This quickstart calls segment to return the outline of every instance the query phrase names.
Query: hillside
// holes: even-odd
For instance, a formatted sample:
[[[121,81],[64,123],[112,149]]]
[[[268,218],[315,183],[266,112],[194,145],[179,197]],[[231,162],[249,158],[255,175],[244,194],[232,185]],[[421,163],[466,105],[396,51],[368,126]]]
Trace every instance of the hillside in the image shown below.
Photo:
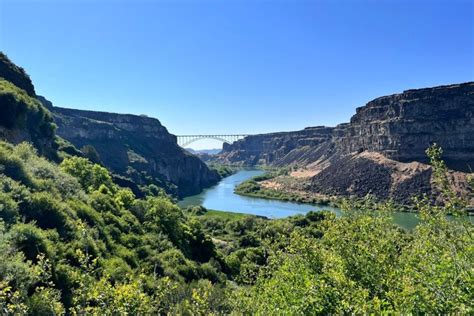
[[[350,122],[333,127],[311,127],[300,131],[254,135],[226,146],[216,160],[225,163],[251,165],[290,166],[298,170],[288,176],[292,179],[277,179],[263,183],[266,187],[278,186],[289,191],[309,192],[326,196],[350,196],[363,197],[367,194],[372,194],[381,200],[390,198],[402,204],[410,204],[412,195],[428,194],[434,198],[437,194],[433,187],[432,170],[427,164],[427,157],[424,151],[435,142],[443,148],[443,158],[452,171],[451,182],[456,190],[465,194],[472,194],[467,188],[466,172],[470,172],[474,164],[474,82],[406,91],[400,94],[378,98],[357,109]]]
[[[0,310],[2,315],[246,315],[296,314],[300,315],[386,313],[469,314],[473,312],[472,274],[474,258],[473,225],[468,220],[448,220],[446,214],[463,215],[467,204],[444,185],[449,174],[440,158],[440,149],[433,146],[430,154],[433,182],[448,202],[445,207],[434,206],[427,200],[419,201],[420,223],[410,232],[393,224],[394,205],[367,199],[355,202],[347,201],[341,206],[346,216],[338,217],[328,211],[314,212],[278,220],[207,210],[200,206],[183,210],[173,203],[173,199],[155,186],[148,186],[139,198],[129,189],[119,185],[127,180],[115,176],[98,162],[103,161],[118,168],[128,163],[142,164],[145,172],[184,170],[178,177],[184,184],[193,182],[194,173],[187,173],[186,168],[195,168],[195,157],[178,148],[174,137],[155,119],[126,115],[55,108],[46,99],[30,94],[12,81],[0,77],[0,111],[2,138],[0,142]],[[61,133],[82,148],[82,152],[56,134],[52,116],[46,107],[53,111]],[[19,68],[12,69],[27,82],[24,72]],[[319,136],[314,141],[323,143],[326,136]],[[7,72],[1,74],[19,81]],[[176,167],[172,161],[185,165]]]
[[[154,184],[177,196],[197,194],[204,188],[216,183],[219,179],[217,172],[211,170],[197,157],[178,147],[176,140],[157,119],[140,116],[77,110],[54,107],[52,103],[42,96],[37,96],[30,78],[23,68],[16,66],[5,54],[0,53],[0,129],[0,138],[14,144],[25,141],[32,142],[40,154],[58,161],[60,156],[76,155],[86,156],[103,164],[113,172],[116,180],[131,188],[139,195],[143,194],[139,188]],[[84,153],[77,150],[83,149]]]
[[[178,146],[175,136],[169,133],[165,127],[156,119],[143,116],[98,112],[52,107],[52,112],[57,126],[57,134],[79,148],[91,146],[97,151],[100,161],[107,167],[115,173],[133,181],[139,185],[158,184],[169,192],[179,196],[191,195],[198,193],[204,188],[216,183],[219,179],[218,174],[210,169],[197,157]]]
[[[393,209],[390,204],[377,204],[372,201],[345,205],[346,216],[338,218],[330,212],[315,212],[279,220],[268,220],[250,216],[211,212],[199,206],[183,212],[162,194],[137,199],[130,190],[121,188],[114,183],[108,170],[81,157],[65,158],[59,166],[39,156],[31,145],[24,143],[15,146],[0,141],[0,308],[5,315],[149,314],[201,315],[293,313],[296,309],[299,314],[333,314],[366,312],[469,313],[473,311],[470,273],[473,261],[472,222],[446,220],[446,212],[462,211],[462,205],[455,199],[446,210],[423,204],[420,224],[412,231],[406,231],[394,225],[389,214]]]
[[[40,102],[35,98],[35,91],[30,79],[23,69],[13,64],[4,54],[0,52],[0,138],[16,144],[24,141],[33,142],[40,153],[51,158],[56,158],[56,151],[57,147],[55,136],[55,126],[50,112],[42,106]]]

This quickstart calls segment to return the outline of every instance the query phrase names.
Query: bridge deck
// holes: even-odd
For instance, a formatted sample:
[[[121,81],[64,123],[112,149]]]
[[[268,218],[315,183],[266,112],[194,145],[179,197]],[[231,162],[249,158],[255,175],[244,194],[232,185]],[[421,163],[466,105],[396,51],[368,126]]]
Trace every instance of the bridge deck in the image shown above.
[[[178,145],[185,147],[196,141],[204,139],[212,139],[220,141],[224,143],[232,143],[236,141],[244,138],[250,134],[200,134],[198,135],[176,135],[177,139]]]

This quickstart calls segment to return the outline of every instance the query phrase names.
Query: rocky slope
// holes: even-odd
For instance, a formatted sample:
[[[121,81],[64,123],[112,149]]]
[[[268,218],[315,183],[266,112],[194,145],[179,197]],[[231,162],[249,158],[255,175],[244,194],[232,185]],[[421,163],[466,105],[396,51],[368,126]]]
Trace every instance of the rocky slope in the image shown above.
[[[85,155],[68,142],[72,143],[78,148],[89,145],[86,149],[98,152],[102,164],[119,176],[115,179],[121,185],[131,187],[135,193],[141,193],[137,185],[159,184],[169,192],[180,196],[198,193],[204,188],[217,182],[219,178],[217,172],[211,170],[197,157],[183,150],[177,145],[175,136],[170,134],[158,120],[142,116],[127,115],[56,108],[46,98],[36,95],[31,79],[23,69],[10,61],[6,55],[0,52],[0,139],[16,144],[25,141],[33,143],[40,154],[59,161],[58,150],[71,155]]]
[[[86,146],[93,146],[99,155],[101,162],[114,172],[142,185],[158,183],[180,196],[194,194],[200,192],[203,188],[216,183],[219,179],[217,173],[211,170],[199,159],[178,146],[174,135],[170,134],[164,126],[156,119],[143,116],[87,111],[53,107],[52,109],[57,126],[57,134],[69,141],[79,148]]]
[[[317,148],[325,144],[331,139],[333,128],[321,126],[319,127],[310,127],[300,131],[290,132],[283,132],[248,136],[232,144],[225,143],[222,151],[218,156],[218,160],[225,163],[248,165],[284,165],[293,163],[307,161],[308,163],[312,160],[309,157],[305,158],[303,153],[298,154],[303,148],[306,153],[311,148]]]
[[[346,153],[365,150],[379,152],[390,158],[399,161],[415,161],[426,162],[425,149],[433,142],[437,143],[444,149],[444,158],[450,167],[454,169],[467,171],[474,166],[474,82],[422,89],[408,90],[402,93],[375,99],[363,107],[358,108],[349,125],[335,130],[333,139],[338,149]]]
[[[31,97],[35,97],[36,95],[34,87],[30,78],[23,68],[16,65],[2,52],[0,52],[0,77],[1,77],[15,85],[17,87],[23,90]]]
[[[467,83],[405,91],[399,94],[378,98],[357,109],[350,122],[334,127],[315,127],[293,132],[252,135],[225,147],[217,159],[221,162],[248,165],[261,164],[279,166],[293,165],[301,168],[300,173],[309,175],[298,179],[300,189],[320,194],[335,196],[363,196],[370,193],[382,199],[391,198],[406,204],[412,194],[433,194],[431,175],[431,169],[426,163],[425,149],[433,143],[439,144],[444,150],[443,158],[451,169],[461,172],[453,172],[451,178],[460,191],[465,191],[466,176],[462,172],[469,172],[474,166],[474,82]]]
[[[56,147],[55,128],[52,117],[48,110],[44,108],[36,98],[34,87],[29,77],[24,70],[11,62],[6,55],[0,52],[0,139],[16,144],[25,141],[33,143],[37,149],[39,153],[52,159],[56,159]]]

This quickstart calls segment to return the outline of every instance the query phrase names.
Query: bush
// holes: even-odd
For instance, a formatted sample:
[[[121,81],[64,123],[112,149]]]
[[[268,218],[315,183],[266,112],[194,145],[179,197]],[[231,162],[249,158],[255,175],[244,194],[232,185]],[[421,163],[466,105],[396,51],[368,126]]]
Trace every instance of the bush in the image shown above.
[[[108,259],[104,260],[103,264],[102,265],[104,269],[105,274],[109,276],[111,281],[118,282],[122,282],[126,280],[127,280],[127,276],[132,273],[132,270],[128,264],[122,259],[117,257],[115,257]]]
[[[7,224],[12,224],[16,222],[19,218],[18,203],[8,194],[0,192],[0,219],[1,219]]]
[[[20,251],[24,253],[25,257],[29,260],[36,261],[39,254],[45,254],[49,257],[51,252],[50,250],[51,246],[45,236],[44,232],[36,226],[32,224],[17,224],[11,227],[11,236],[12,244]]]
[[[22,214],[30,221],[35,221],[40,228],[47,229],[56,229],[63,238],[71,237],[74,231],[74,224],[69,219],[75,219],[75,214],[71,211],[66,209],[64,205],[49,194],[45,192],[40,192],[38,193],[33,193],[30,200],[22,209]]]
[[[29,298],[27,303],[28,309],[29,314],[36,315],[61,315],[65,313],[64,307],[60,301],[60,292],[54,289],[41,287]]]
[[[52,117],[48,110],[36,99],[30,96],[23,90],[2,78],[0,78],[0,109],[2,113],[0,117],[0,125],[10,129],[20,129],[28,132],[31,139],[42,154],[53,154],[50,152],[46,152],[48,148],[53,146],[54,136],[56,127]]]
[[[84,145],[80,150],[84,155],[87,158],[93,163],[97,164],[101,164],[101,161],[99,153],[97,151],[94,146],[90,145]]]
[[[259,184],[256,182],[252,180],[248,180],[250,181],[246,181],[236,187],[236,189],[235,189],[237,193],[246,194],[258,192],[261,188]]]
[[[101,185],[105,185],[109,190],[115,191],[115,185],[113,184],[111,176],[107,169],[99,165],[91,163],[88,159],[79,157],[71,157],[69,158],[65,158],[60,165],[61,170],[62,170],[78,179],[84,190],[91,192],[99,189]]]
[[[104,226],[104,222],[102,217],[101,214],[88,205],[83,202],[79,201],[70,201],[69,200],[68,205],[71,209],[75,211],[79,219],[80,219],[92,227],[102,227]]]
[[[33,182],[32,178],[29,172],[28,172],[24,163],[21,159],[13,154],[13,150],[12,146],[6,145],[4,143],[0,143],[0,172],[4,173],[7,176],[22,183],[27,186],[32,186]]]

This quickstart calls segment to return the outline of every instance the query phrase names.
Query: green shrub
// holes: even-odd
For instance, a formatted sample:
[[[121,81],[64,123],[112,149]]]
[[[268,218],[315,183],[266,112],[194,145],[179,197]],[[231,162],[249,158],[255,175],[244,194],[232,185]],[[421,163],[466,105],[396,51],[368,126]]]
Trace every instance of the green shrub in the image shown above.
[[[0,125],[5,127],[11,130],[16,129],[28,131],[30,138],[42,154],[51,154],[53,153],[44,151],[53,146],[56,126],[53,122],[53,118],[47,109],[36,99],[31,97],[23,90],[2,78],[0,78],[0,110],[2,114],[0,117]]]
[[[49,242],[45,236],[44,232],[36,226],[32,224],[17,224],[13,225],[10,231],[11,233],[12,244],[20,251],[24,253],[25,257],[29,260],[36,261],[39,254],[45,254],[49,256],[51,251],[50,250],[51,246]]]
[[[99,164],[101,164],[101,161],[99,153],[97,151],[94,146],[90,145],[86,145],[82,147],[81,147],[80,151],[84,154],[85,157],[89,159],[92,163]]]
[[[102,265],[104,269],[105,274],[109,276],[112,281],[117,282],[122,282],[126,280],[128,275],[132,273],[132,270],[128,264],[122,258],[116,257],[115,257],[108,259],[104,260],[103,264]]]
[[[88,159],[79,157],[69,157],[71,158],[66,158],[61,162],[60,167],[62,170],[78,179],[84,190],[91,192],[99,189],[101,185],[105,185],[109,190],[115,191],[115,186],[112,181],[110,174],[107,169],[99,165],[91,163]]]
[[[41,287],[29,298],[27,303],[28,309],[29,314],[36,315],[61,315],[65,313],[64,305],[60,301],[60,292],[54,289]]]
[[[236,187],[236,192],[239,193],[245,194],[254,193],[260,190],[261,188],[259,184],[255,181],[251,180],[247,181],[246,181]]]
[[[71,237],[74,230],[74,225],[71,221],[71,219],[75,219],[75,214],[71,211],[66,209],[64,205],[49,194],[45,192],[41,192],[37,193],[33,193],[30,200],[22,209],[22,215],[26,217],[26,220],[35,221],[40,228],[47,229],[56,229],[63,238]]]
[[[104,223],[103,219],[100,213],[93,208],[81,201],[68,200],[68,205],[71,209],[75,211],[79,219],[85,222],[92,227],[103,227]]]
[[[33,85],[30,78],[23,68],[18,66],[11,61],[6,54],[0,51],[0,77],[4,78],[18,87],[22,89],[30,96],[35,96],[34,86]]]
[[[26,167],[23,161],[18,157],[13,154],[13,150],[12,146],[6,145],[4,143],[0,143],[0,171],[7,176],[22,183],[27,186],[32,186],[33,182],[31,174],[28,172]]]
[[[12,224],[16,222],[19,218],[18,204],[17,203],[11,196],[10,194],[5,194],[7,193],[0,192],[0,219],[1,219],[7,224]]]

